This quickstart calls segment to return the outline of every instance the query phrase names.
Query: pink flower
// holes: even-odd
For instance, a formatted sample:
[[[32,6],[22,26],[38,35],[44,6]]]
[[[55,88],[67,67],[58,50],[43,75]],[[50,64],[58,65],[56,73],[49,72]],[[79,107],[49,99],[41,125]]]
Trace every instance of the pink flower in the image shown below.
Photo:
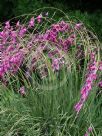
[[[3,66],[0,66],[0,78],[2,78],[4,74],[5,71],[4,70]]]
[[[5,28],[8,29],[10,28],[10,22],[8,20],[5,24]]]
[[[98,84],[99,87],[102,88],[102,82],[101,80]]]
[[[37,16],[37,19],[38,23],[41,23],[42,15],[43,14],[41,14]]]
[[[57,59],[53,59],[52,62],[52,67],[54,71],[59,70],[59,60]]]
[[[101,72],[102,70],[102,61],[100,62],[99,63],[99,68],[98,68]]]
[[[34,27],[34,17],[32,17],[29,22],[29,27]]]
[[[92,132],[93,128],[92,130],[92,127],[89,127],[88,130],[88,132]]]
[[[87,132],[86,133],[84,136],[89,136]]]
[[[66,38],[68,39],[64,40],[63,45],[63,49],[66,53],[70,47],[73,43],[73,38]]]
[[[0,38],[3,38],[5,36],[4,31],[1,31],[0,34]]]
[[[65,32],[69,30],[70,30],[70,25],[64,21],[63,20],[59,23],[60,27],[60,31]]]
[[[79,30],[79,28],[80,30],[83,24],[81,23],[79,23],[75,25],[75,29]]]
[[[12,38],[16,38],[17,36],[17,32],[15,31],[11,31],[11,36]]]
[[[90,54],[90,58],[93,60],[95,60],[95,52],[93,52]]]
[[[60,27],[59,24],[53,24],[52,26],[52,30],[58,32],[60,31]]]
[[[23,37],[27,31],[26,27],[22,27],[20,30],[19,35],[21,37]]]
[[[20,26],[20,22],[19,21],[16,23],[16,27],[19,27]]]
[[[85,91],[81,97],[83,101],[84,102],[85,102],[89,94],[87,91],[86,92]]]
[[[55,58],[53,57],[57,54],[58,56],[59,54],[58,50],[53,50],[55,51],[49,51],[48,54],[49,58]]]
[[[89,136],[89,135],[92,131],[92,127],[89,127],[87,132],[86,132],[84,136]]]
[[[25,87],[23,86],[21,87],[20,88],[18,92],[23,96],[26,94],[25,89]]]
[[[77,115],[80,111],[83,105],[82,101],[80,100],[74,107],[74,108],[77,113]]]

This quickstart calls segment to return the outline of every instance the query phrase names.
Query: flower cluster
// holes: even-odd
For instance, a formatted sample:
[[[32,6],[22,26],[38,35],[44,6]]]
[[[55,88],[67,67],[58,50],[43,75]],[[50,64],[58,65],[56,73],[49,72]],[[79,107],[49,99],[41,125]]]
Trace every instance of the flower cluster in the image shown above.
[[[24,58],[23,52],[18,48],[17,50],[17,47],[15,51],[15,48],[12,46],[8,46],[5,50],[5,52],[4,50],[1,56],[2,62],[1,60],[0,69],[0,78],[2,78],[6,72],[7,73],[9,71],[12,73],[18,72],[17,71],[22,63]]]
[[[29,59],[30,53],[31,55],[33,50],[34,52],[33,56],[32,54],[30,60],[31,61],[30,66],[27,66],[28,63],[26,63],[26,67],[29,68],[31,69],[29,70],[33,70],[38,67],[38,61],[42,58],[42,54],[46,53],[44,54],[51,60],[51,64],[53,71],[58,71],[65,62],[65,60],[64,56],[62,52],[63,52],[66,54],[73,45],[75,45],[75,40],[77,36],[78,35],[75,35],[74,31],[69,23],[64,21],[63,20],[57,23],[52,24],[49,29],[47,28],[43,33],[39,32],[39,28],[35,27],[37,22],[39,26],[39,24],[43,21],[43,15],[41,14],[36,17],[32,17],[27,24],[21,24],[19,20],[16,24],[17,25],[11,25],[10,21],[7,21],[2,28],[2,30],[0,33],[0,79],[2,79],[4,78],[6,73],[16,73],[21,66],[26,62],[27,62],[27,56]],[[80,24],[75,24],[74,27],[76,29],[80,29],[82,25],[82,24],[78,23]],[[32,33],[30,33],[31,29],[35,31]],[[45,16],[49,16],[47,12]]]
[[[91,53],[90,58],[90,62],[88,63],[87,70],[88,71],[86,77],[85,82],[82,88],[81,89],[81,96],[79,102],[74,106],[76,107],[74,107],[76,112],[79,113],[81,109],[82,108],[85,101],[86,101],[89,94],[92,89],[92,86],[95,79],[96,81],[97,75],[97,71],[98,69],[97,64],[95,58],[95,53]]]

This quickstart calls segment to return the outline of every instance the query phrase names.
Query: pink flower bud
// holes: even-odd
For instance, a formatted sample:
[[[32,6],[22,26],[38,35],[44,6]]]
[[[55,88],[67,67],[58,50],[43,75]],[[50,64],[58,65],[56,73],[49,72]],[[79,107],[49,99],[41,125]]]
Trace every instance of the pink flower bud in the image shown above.
[[[41,14],[37,16],[37,19],[38,23],[41,23],[42,15],[43,14]]]
[[[83,24],[81,23],[79,23],[75,25],[75,29],[79,30],[79,28],[80,30]]]
[[[34,27],[34,17],[32,17],[29,22],[29,27]]]
[[[23,86],[19,89],[18,93],[19,92],[22,96],[26,94],[25,89],[25,87]]]

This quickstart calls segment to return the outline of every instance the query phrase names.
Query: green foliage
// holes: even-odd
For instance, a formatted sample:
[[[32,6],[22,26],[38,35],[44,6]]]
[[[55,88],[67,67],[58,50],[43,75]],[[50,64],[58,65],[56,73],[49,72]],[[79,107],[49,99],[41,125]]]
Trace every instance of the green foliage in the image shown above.
[[[29,82],[28,82],[24,79],[23,74],[21,74],[22,78],[19,80],[18,76],[16,75],[12,81],[10,80],[9,84],[9,88],[4,87],[6,86],[0,85],[0,95],[1,99],[0,104],[0,136],[83,136],[91,124],[92,129],[93,127],[92,135],[97,136],[101,136],[102,132],[102,111],[101,107],[102,101],[102,97],[101,95],[99,100],[98,98],[96,102],[95,100],[96,96],[97,86],[93,87],[88,99],[82,109],[79,115],[78,116],[74,110],[74,106],[79,99],[80,89],[83,84],[84,77],[86,73],[84,70],[83,71],[78,73],[77,61],[74,61],[72,58],[73,63],[72,68],[68,67],[68,71],[61,72],[57,79],[56,77],[55,79],[55,75],[51,73],[51,76],[53,80],[43,80],[39,82],[36,77],[32,76],[33,82],[29,86]],[[87,13],[84,13],[84,17],[81,12],[77,11],[78,12],[69,12],[69,16],[76,16],[86,24],[91,26],[91,19]],[[22,6],[14,7],[17,8],[18,12],[14,14],[20,14],[24,12],[24,13],[31,12],[31,10],[29,7],[29,11],[25,8],[29,3],[25,1],[17,1],[23,4],[24,8]],[[23,82],[24,87],[25,85],[26,90],[26,94],[25,96],[21,96],[17,91],[19,90],[21,84],[20,83],[21,79]],[[66,79],[63,85],[61,85],[60,80],[62,80],[62,76]],[[47,90],[44,88],[51,88],[52,86],[52,89]],[[74,50],[72,57],[75,53]],[[86,64],[84,66],[86,69]],[[9,76],[8,79],[9,81]]]
[[[67,81],[64,85],[60,87],[59,81],[55,81],[57,82],[57,89],[55,89],[47,91],[43,89],[37,88],[34,85],[33,87],[25,85],[27,89],[27,95],[24,97],[20,96],[14,89],[8,89],[3,86],[0,86],[1,101],[0,108],[0,136],[32,136],[83,136],[90,125],[92,126],[94,136],[101,136],[102,130],[102,122],[101,118],[102,116],[102,112],[99,107],[100,103],[102,103],[102,99],[99,100],[96,105],[95,101],[94,101],[96,89],[94,87],[93,89],[88,100],[84,106],[80,114],[78,115],[75,114],[73,107],[79,96],[79,92],[81,76],[74,69],[70,72],[65,74]],[[18,85],[20,81],[16,80],[16,84]]]
[[[13,11],[13,5],[12,0],[1,0],[0,3],[0,21],[4,22],[2,21],[5,20],[6,20],[10,18],[14,15],[12,11]]]
[[[73,16],[78,19],[79,19],[79,21],[83,22],[90,30],[91,28],[93,32],[96,33],[96,34],[102,42],[102,28],[101,30],[102,26],[102,15],[101,11],[98,11],[94,13],[88,13],[86,12],[82,13],[81,11],[77,10],[75,11],[69,11],[68,14],[71,18]]]
[[[22,0],[17,0],[17,2],[14,1],[13,3],[15,7],[13,10],[13,11],[15,15],[19,15],[31,12],[37,9],[42,7],[43,5],[44,7],[44,2],[43,4],[41,0],[36,1],[38,0],[24,0],[20,1]]]

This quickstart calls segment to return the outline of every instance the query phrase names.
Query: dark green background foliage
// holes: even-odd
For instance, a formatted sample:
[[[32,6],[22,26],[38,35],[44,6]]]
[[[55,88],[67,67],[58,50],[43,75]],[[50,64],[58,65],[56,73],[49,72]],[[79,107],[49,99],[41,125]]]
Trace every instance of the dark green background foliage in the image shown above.
[[[75,16],[81,20],[86,24],[92,27],[95,31],[101,40],[102,33],[102,29],[101,31],[102,25],[102,17],[101,6],[100,1],[102,0],[0,0],[0,21],[3,22],[15,16],[31,12],[39,8],[50,6],[52,7],[56,7],[60,9],[61,9],[67,13],[73,15],[71,16]]]

